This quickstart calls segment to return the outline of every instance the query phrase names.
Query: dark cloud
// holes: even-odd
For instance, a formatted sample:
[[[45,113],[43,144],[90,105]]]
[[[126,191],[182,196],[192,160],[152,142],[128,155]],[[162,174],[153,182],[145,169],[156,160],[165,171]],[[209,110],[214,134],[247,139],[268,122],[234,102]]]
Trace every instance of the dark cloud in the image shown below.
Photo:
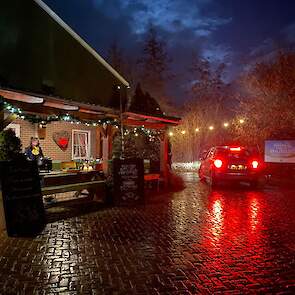
[[[295,40],[295,1],[290,0],[194,0],[65,0],[45,0],[45,2],[104,57],[110,44],[115,40],[121,45],[130,56],[136,56],[140,50],[144,35],[150,22],[154,23],[159,33],[166,41],[173,60],[172,69],[177,77],[170,86],[170,93],[180,101],[185,97],[185,86],[187,82],[192,53],[196,52],[216,62],[225,62],[228,66],[229,77],[234,77],[243,67],[245,63],[249,61],[249,57],[263,54],[268,51],[272,51],[280,44],[284,45]]]

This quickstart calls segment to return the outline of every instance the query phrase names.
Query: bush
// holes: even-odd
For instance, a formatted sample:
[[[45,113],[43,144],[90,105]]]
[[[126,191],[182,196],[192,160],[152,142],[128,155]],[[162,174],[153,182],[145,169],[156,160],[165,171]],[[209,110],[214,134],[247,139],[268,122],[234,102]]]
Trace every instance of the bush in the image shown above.
[[[12,160],[20,156],[21,154],[21,147],[22,147],[20,139],[16,136],[13,130],[9,129],[8,130],[4,130],[0,132],[0,159],[1,161],[8,160]]]

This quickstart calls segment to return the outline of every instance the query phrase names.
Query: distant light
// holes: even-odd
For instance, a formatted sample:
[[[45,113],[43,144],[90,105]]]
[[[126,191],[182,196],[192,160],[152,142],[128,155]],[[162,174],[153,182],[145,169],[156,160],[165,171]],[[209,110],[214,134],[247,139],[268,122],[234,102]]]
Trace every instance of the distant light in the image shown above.
[[[195,132],[199,132],[199,130],[201,129],[197,128],[196,127]]]
[[[138,135],[138,133],[135,133],[136,138]]]
[[[118,84],[117,89],[121,89],[121,88]]]
[[[169,132],[169,136],[173,136],[173,132]]]
[[[246,121],[244,119],[240,119],[239,122],[241,124],[242,124]]]
[[[211,130],[211,132],[214,128],[214,126],[209,126],[209,130]]]
[[[182,130],[181,133],[182,134],[184,135],[186,132],[185,130]]]
[[[229,125],[230,124],[226,122],[222,125],[227,128]]]

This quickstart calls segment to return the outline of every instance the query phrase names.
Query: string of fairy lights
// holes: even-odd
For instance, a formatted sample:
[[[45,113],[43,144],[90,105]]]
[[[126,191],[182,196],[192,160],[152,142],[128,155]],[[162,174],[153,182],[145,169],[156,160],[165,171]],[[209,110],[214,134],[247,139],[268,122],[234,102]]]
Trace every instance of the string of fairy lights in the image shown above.
[[[68,122],[72,124],[84,124],[87,126],[97,126],[100,124],[105,124],[103,123],[119,126],[119,122],[115,119],[108,118],[102,119],[100,119],[96,121],[82,121],[76,117],[73,116],[69,114],[58,115],[54,115],[42,116],[26,113],[24,113],[21,109],[14,106],[6,102],[4,102],[4,109],[10,113],[15,115],[21,119],[29,121],[32,123],[37,123],[43,125],[56,121],[63,121]]]
[[[208,132],[206,131],[212,132],[215,130],[220,128],[220,127],[224,129],[228,129],[233,125],[237,123],[241,125],[242,125],[245,123],[245,119],[243,118],[239,118],[239,119],[231,121],[232,122],[227,121],[222,124],[217,126],[211,125],[201,128],[200,127],[189,129],[181,128],[181,126],[179,126],[173,129],[170,129],[168,133],[169,136],[172,137],[176,135],[180,135],[184,136],[188,134],[197,134],[203,132]]]
[[[76,117],[69,114],[59,115],[50,115],[45,117],[41,117],[33,114],[25,113],[20,109],[4,101],[4,109],[10,113],[15,115],[21,119],[29,121],[32,123],[38,123],[41,127],[49,123],[56,121],[64,121],[73,124],[83,124],[87,126],[92,126],[94,127],[105,124],[114,126],[115,128],[119,128],[120,124],[117,119],[110,118],[100,119],[96,121],[82,121]],[[229,129],[232,125],[237,123],[241,125],[245,123],[245,118],[240,118],[232,121],[227,121],[217,126],[211,125],[201,128],[200,127],[189,129],[182,128],[181,125],[168,130],[168,136],[171,137],[181,135],[179,136],[184,136],[190,134],[196,134],[207,131],[212,132],[217,129],[217,131],[220,127],[224,129]],[[145,128],[143,124],[142,126],[138,127],[124,127],[123,131],[124,136],[133,136],[137,137],[143,135],[147,136],[152,142],[156,137],[160,136],[163,132]]]
[[[4,101],[4,109],[8,112],[23,120],[26,120],[32,123],[39,124],[40,127],[44,127],[49,123],[53,122],[62,121],[72,124],[77,124],[77,125],[81,124],[90,127],[94,127],[106,124],[107,125],[111,125],[118,129],[119,129],[120,123],[116,118],[110,118],[100,119],[96,121],[82,121],[77,118],[69,114],[59,115],[52,115],[40,117],[40,116],[23,112],[21,109],[14,106]],[[144,125],[137,127],[130,127],[124,126],[124,136],[133,136],[137,137],[142,136],[147,136],[150,141],[154,141],[157,137],[161,135],[162,132],[145,128]]]

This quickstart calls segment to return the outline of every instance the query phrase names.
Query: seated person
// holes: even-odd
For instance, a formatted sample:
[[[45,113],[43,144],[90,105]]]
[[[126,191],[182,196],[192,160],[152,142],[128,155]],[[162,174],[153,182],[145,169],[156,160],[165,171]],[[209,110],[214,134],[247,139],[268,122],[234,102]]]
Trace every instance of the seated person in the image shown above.
[[[31,137],[30,145],[25,149],[25,154],[27,158],[28,159],[34,161],[32,160],[36,160],[38,164],[38,165],[42,165],[42,161],[44,157],[40,144],[39,139],[36,137]]]

